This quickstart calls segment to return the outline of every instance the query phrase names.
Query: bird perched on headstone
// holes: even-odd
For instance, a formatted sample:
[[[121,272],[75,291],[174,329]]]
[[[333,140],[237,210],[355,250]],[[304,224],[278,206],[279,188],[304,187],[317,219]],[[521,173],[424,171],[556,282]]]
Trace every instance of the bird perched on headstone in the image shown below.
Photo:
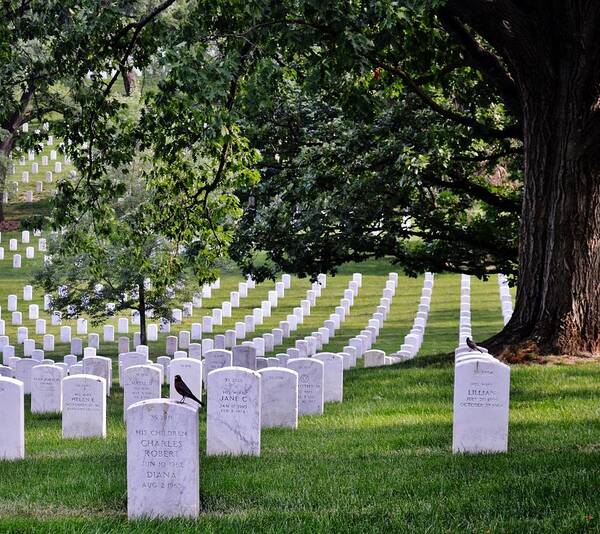
[[[175,375],[174,383],[175,389],[181,396],[182,394],[182,399],[179,403],[184,403],[186,397],[191,399],[197,402],[201,407],[204,404],[193,394],[189,388],[182,379],[180,375]]]
[[[479,347],[478,347],[476,343],[468,337],[466,339],[466,343],[469,348],[474,351],[477,351],[483,353],[484,351]]]

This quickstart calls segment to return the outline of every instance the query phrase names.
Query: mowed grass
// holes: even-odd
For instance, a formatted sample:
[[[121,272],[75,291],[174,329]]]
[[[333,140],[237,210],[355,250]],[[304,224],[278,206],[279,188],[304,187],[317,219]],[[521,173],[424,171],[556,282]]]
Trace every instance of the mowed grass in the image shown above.
[[[201,516],[196,520],[126,521],[126,449],[121,390],[116,382],[108,406],[108,437],[104,440],[62,440],[60,416],[32,416],[26,399],[26,460],[0,463],[0,532],[534,532],[580,532],[600,530],[600,417],[600,369],[594,365],[560,366],[516,366],[512,367],[509,453],[498,455],[451,455],[453,362],[447,355],[456,345],[458,334],[459,276],[437,275],[423,348],[412,362],[384,368],[348,370],[344,375],[344,403],[327,405],[323,417],[300,417],[298,430],[263,430],[261,457],[205,457],[205,414],[201,412]],[[318,328],[334,309],[354,271],[364,272],[363,285],[349,318],[325,350],[339,350],[364,327],[376,307],[389,272],[395,269],[384,261],[344,266],[337,277],[330,277],[317,306],[284,348]],[[411,326],[423,280],[401,277],[398,291],[376,347],[390,352],[397,349]],[[472,280],[473,333],[482,340],[502,327],[498,289],[495,278],[488,282]],[[310,286],[309,281],[294,279],[291,289],[254,336],[271,329],[298,305]],[[17,272],[10,268],[7,236],[3,236],[7,260],[0,262],[0,303],[5,310],[7,293],[22,294],[21,288],[27,281],[27,268]],[[259,304],[273,286],[272,282],[258,285],[218,331],[223,332]],[[220,304],[241,279],[236,272],[222,275],[222,287],[203,303],[205,309]],[[116,344],[102,344],[99,352],[116,358]],[[164,338],[151,346],[152,359],[164,352]],[[58,344],[54,357],[61,360],[69,347]],[[198,310],[181,328],[187,328],[204,314]],[[15,334],[7,313],[3,313],[11,340]]]

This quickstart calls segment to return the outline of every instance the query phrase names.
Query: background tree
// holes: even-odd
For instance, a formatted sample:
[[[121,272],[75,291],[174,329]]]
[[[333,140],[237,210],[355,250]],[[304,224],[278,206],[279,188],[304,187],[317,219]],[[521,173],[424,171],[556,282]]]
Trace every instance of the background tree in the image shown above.
[[[147,39],[135,41],[136,31],[125,53],[157,73],[146,90],[126,100],[115,87],[118,71],[108,78],[92,75],[79,86],[71,86],[69,96],[72,103],[53,126],[69,142],[64,148],[78,170],[78,179],[59,181],[50,223],[64,232],[52,256],[58,258],[39,275],[38,282],[50,289],[70,283],[75,287],[65,297],[57,298],[55,305],[66,311],[68,304],[72,313],[86,313],[100,318],[106,315],[105,302],[114,302],[118,309],[144,308],[166,314],[174,299],[169,290],[193,276],[195,286],[214,280],[216,265],[226,253],[235,219],[241,214],[235,190],[254,182],[259,174],[253,169],[258,153],[251,149],[232,117],[239,79],[252,51],[248,49],[230,50],[225,61],[212,42],[193,39],[194,26],[187,17],[184,4],[173,5],[172,13],[157,18]],[[106,57],[95,65],[99,71],[110,69],[110,58]],[[200,59],[206,68],[200,74],[189,67]],[[96,282],[109,289],[93,292]],[[151,281],[149,288],[143,288],[146,279]],[[87,283],[76,284],[78,277]]]
[[[114,232],[97,242],[99,249],[95,255],[89,255],[89,249],[79,254],[60,254],[60,237],[51,242],[49,250],[52,260],[36,273],[35,281],[52,297],[52,311],[60,311],[63,318],[89,317],[96,324],[131,310],[138,312],[141,344],[147,344],[147,316],[172,320],[172,309],[191,299],[190,292],[194,281],[185,270],[180,268],[175,245],[154,235],[142,235],[126,223],[115,225]],[[96,235],[88,235],[78,237],[96,240]],[[164,285],[167,279],[173,286]]]
[[[183,176],[192,165],[192,160],[167,164],[155,153],[143,153],[132,164],[112,173],[113,189],[123,192],[123,196],[114,200],[111,206],[104,206],[103,213],[111,218],[104,220],[102,226],[96,225],[92,213],[82,213],[76,224],[68,224],[50,243],[50,259],[35,275],[35,283],[52,295],[52,308],[69,318],[87,315],[97,323],[124,311],[135,310],[139,312],[141,341],[146,344],[146,315],[171,320],[173,307],[191,299],[191,294],[203,284],[215,280],[218,274],[217,267],[228,246],[233,221],[239,211],[232,195],[225,194],[220,185],[207,196],[206,207],[198,203],[186,207],[187,196],[173,189],[175,176]]]
[[[68,120],[73,113],[72,106],[78,107],[90,89],[106,76],[105,86],[113,87],[117,80],[127,76],[131,70],[131,61],[141,68],[148,64],[150,52],[156,50],[162,34],[168,24],[164,12],[177,2],[173,0],[156,1],[100,2],[96,0],[27,0],[7,0],[0,3],[0,198],[5,189],[9,157],[12,151],[41,150],[43,141],[50,132],[64,138],[64,120]],[[50,131],[39,128],[43,121],[50,121]],[[22,126],[30,121],[37,125],[24,132]],[[0,221],[4,220],[4,205],[0,202]]]

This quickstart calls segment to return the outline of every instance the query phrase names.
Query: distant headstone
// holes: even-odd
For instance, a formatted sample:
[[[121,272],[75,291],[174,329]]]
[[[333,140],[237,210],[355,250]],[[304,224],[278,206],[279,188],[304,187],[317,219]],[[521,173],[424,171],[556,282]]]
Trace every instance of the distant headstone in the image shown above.
[[[223,367],[232,367],[232,355],[231,351],[223,349],[215,349],[206,352],[204,356],[203,369],[203,378],[205,385],[207,382],[207,377],[210,372]]]
[[[83,341],[80,337],[75,337],[71,339],[71,348],[70,353],[79,356],[83,354]]]
[[[114,342],[114,326],[112,325],[104,325],[103,330],[103,338],[104,342]]]
[[[83,374],[98,376],[104,378],[106,383],[106,392],[109,397],[111,393],[112,377],[112,361],[110,358],[101,356],[90,356],[88,357],[84,357],[82,361],[83,369]]]
[[[168,336],[166,340],[166,354],[170,356],[175,355],[173,354],[177,351],[178,345],[178,340],[177,336]]]
[[[29,358],[23,358],[16,361],[15,368],[15,378],[23,383],[24,389],[24,394],[31,394],[31,375],[33,367],[40,364],[40,362],[33,360]]]
[[[71,342],[71,327],[69,326],[61,326],[60,331],[60,339],[61,343],[67,343]]]
[[[130,342],[130,341],[128,337],[119,337],[118,340],[118,353],[120,354],[129,352]]]
[[[369,350],[364,353],[364,367],[376,367],[385,365],[385,352],[381,350],[373,349],[374,350]]]
[[[324,362],[324,402],[342,402],[343,398],[343,380],[344,358],[336,353],[323,352],[315,355],[314,358]]]
[[[190,358],[201,359],[202,355],[202,347],[201,343],[190,343],[189,347],[188,352]]]
[[[43,350],[46,351],[50,352],[54,351],[55,345],[55,340],[54,335],[50,334],[46,334],[43,338]]]
[[[63,438],[106,437],[106,382],[103,378],[92,375],[78,374],[63,379],[63,401],[62,432]]]
[[[62,381],[66,373],[60,367],[53,365],[38,365],[32,368],[31,377],[31,413],[60,413],[62,409]]]
[[[126,369],[123,373],[123,388],[124,392],[123,397],[124,403],[123,407],[125,416],[129,407],[137,402],[153,399],[159,399],[161,396],[161,371],[150,365],[134,365]]]
[[[292,370],[278,367],[269,367],[259,371],[261,378],[261,424],[262,428],[281,427],[296,428],[298,423],[298,373]]]
[[[243,367],[252,370],[256,370],[256,350],[254,347],[247,345],[238,345],[233,347],[232,352],[232,365],[234,366]]]
[[[324,363],[314,358],[297,358],[295,359],[290,359],[287,366],[298,373],[298,410],[300,415],[323,414],[324,404]]]
[[[207,378],[207,440],[206,455],[260,455],[261,423],[261,381],[260,374],[245,368],[237,367],[229,367],[212,371]]]

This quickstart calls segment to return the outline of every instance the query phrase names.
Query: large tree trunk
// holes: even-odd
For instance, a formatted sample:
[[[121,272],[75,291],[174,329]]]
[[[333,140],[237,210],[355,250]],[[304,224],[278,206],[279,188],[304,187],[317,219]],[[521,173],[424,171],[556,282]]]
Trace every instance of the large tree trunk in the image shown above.
[[[139,297],[139,308],[138,310],[140,314],[140,339],[142,345],[147,345],[146,315],[145,290],[144,283],[143,281],[138,285]]]
[[[578,118],[566,119],[563,109],[546,109],[540,104],[536,104],[535,116],[526,122],[525,140],[526,176],[520,232],[519,263],[519,279],[515,309],[511,320],[494,344],[500,341],[540,353],[591,353],[600,351],[600,173],[597,166],[582,149],[585,145]]]
[[[518,288],[513,316],[503,331],[489,341],[489,347],[508,357],[524,353],[547,354],[587,354],[600,352],[600,121],[598,114],[600,92],[597,72],[600,61],[600,42],[585,44],[586,14],[579,13],[559,22],[568,28],[551,35],[555,42],[553,48],[542,48],[548,56],[538,58],[543,67],[537,71],[516,71],[523,109],[525,168],[524,190],[520,231]]]

